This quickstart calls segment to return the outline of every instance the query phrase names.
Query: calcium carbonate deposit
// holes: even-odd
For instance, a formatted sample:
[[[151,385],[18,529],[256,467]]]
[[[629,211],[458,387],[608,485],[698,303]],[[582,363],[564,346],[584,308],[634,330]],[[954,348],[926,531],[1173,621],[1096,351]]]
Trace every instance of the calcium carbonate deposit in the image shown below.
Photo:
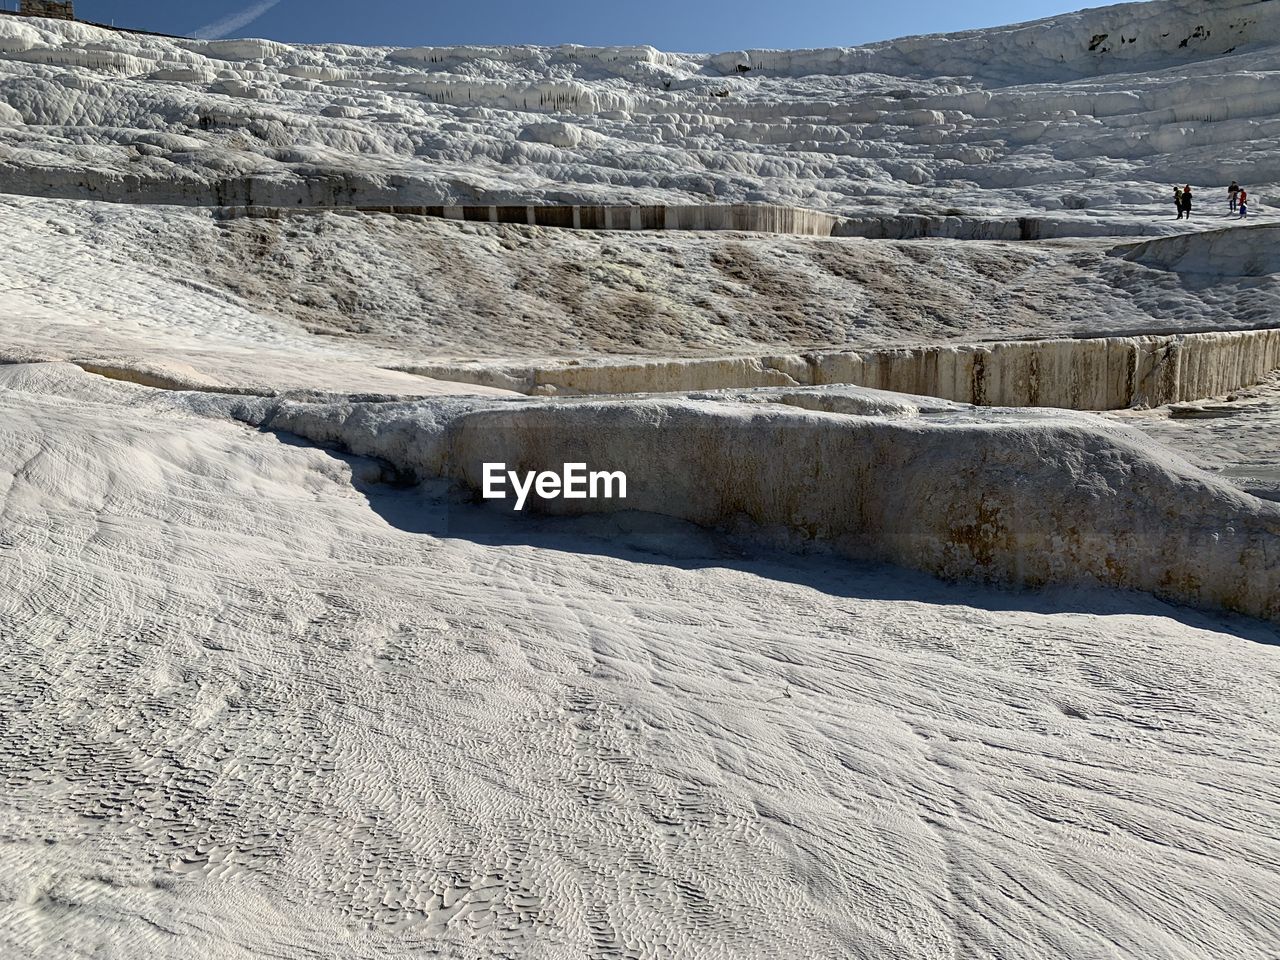
[[[1280,1],[1152,0],[998,29],[841,49],[678,54],[645,47],[365,47],[172,38],[0,14],[0,947],[0,958],[266,958],[1062,960],[1264,960],[1280,940],[1280,144]],[[608,494],[578,496],[572,476],[625,476]],[[483,497],[494,473],[526,486],[519,500]],[[1192,219],[1175,219],[1173,186],[1192,185]],[[1227,208],[1232,179],[1251,194],[1246,221]]]

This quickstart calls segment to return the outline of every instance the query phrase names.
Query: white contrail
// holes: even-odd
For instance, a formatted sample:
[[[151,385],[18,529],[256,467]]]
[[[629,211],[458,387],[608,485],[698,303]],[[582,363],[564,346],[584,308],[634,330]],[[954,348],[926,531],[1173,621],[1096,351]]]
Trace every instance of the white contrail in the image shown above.
[[[193,32],[194,38],[210,40],[226,37],[255,21],[281,2],[281,0],[260,0],[239,12],[229,15],[200,28]]]

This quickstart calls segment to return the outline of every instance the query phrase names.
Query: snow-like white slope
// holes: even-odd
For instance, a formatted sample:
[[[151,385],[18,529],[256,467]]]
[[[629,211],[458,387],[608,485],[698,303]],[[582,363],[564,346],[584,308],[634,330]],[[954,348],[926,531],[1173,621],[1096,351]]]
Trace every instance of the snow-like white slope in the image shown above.
[[[456,384],[441,385],[391,369],[404,354],[323,336],[343,317],[339,312],[319,331],[299,304],[291,317],[229,293],[225,284],[205,283],[200,261],[218,227],[206,216],[182,210],[0,197],[0,226],[10,245],[0,263],[0,362],[36,359],[76,360],[101,372],[156,385],[265,393],[287,390],[325,390],[403,395],[495,391]],[[233,255],[243,277],[245,260],[259,251],[238,247]],[[345,302],[360,295],[347,285],[334,293]]]
[[[417,48],[297,47],[274,42],[169,40],[56,22],[0,18],[0,169],[7,191],[192,203],[409,203],[534,201],[780,201],[864,215],[922,212],[1008,215],[1037,211],[1123,232],[1169,208],[1172,182],[1200,186],[1202,204],[1225,205],[1225,185],[1232,177],[1251,186],[1260,205],[1272,203],[1280,168],[1280,12],[1271,0],[1159,0],[1092,11],[981,33],[912,38],[864,48],[691,55],[637,48]]]
[[[1028,596],[941,585],[890,570],[750,553],[693,529],[656,527],[633,517],[599,530],[508,523],[438,494],[377,486],[378,468],[193,412],[202,401],[99,380],[62,365],[0,368],[0,638],[4,643],[0,772],[0,954],[41,960],[110,952],[128,957],[255,960],[300,957],[757,958],[1134,957],[1168,960],[1264,956],[1280,935],[1275,909],[1279,671],[1271,629],[1172,609],[1150,599],[1085,592]]]

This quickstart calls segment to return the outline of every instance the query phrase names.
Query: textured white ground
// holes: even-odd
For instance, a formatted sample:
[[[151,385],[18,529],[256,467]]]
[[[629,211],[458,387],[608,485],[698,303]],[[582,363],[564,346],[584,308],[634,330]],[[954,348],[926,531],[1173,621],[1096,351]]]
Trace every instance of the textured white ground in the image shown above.
[[[438,481],[409,486],[402,470],[249,425],[269,401],[223,394],[303,392],[398,396],[496,392],[393,370],[440,357],[709,356],[767,350],[1273,326],[1280,302],[1273,208],[1280,166],[1280,2],[1157,0],[974,35],[908,39],[866,49],[685,55],[637,49],[376,49],[154,38],[0,16],[0,824],[0,958],[104,958],[854,958],[908,960],[1264,960],[1280,939],[1280,632],[1275,625],[1102,589],[994,590],[824,554],[787,552],[653,515],[513,519]],[[250,200],[283,204],[779,200],[865,217],[917,213],[1054,218],[1064,239],[1035,243],[586,234],[333,214],[228,221],[196,206]],[[1169,479],[1270,524],[1280,495],[1280,389],[1274,383],[1201,403],[1110,416],[1149,435],[1103,450],[1109,486],[1082,480],[1068,491],[1104,519]],[[1254,192],[1257,227],[1228,223],[1221,188],[1234,176]],[[373,439],[411,461],[430,444],[399,420]],[[1178,225],[1168,203],[1174,180],[1198,186],[1203,217]],[[949,465],[920,459],[913,473],[956,488]],[[1262,537],[1249,561],[1274,574],[1280,549]],[[753,446],[748,453],[781,478],[798,469]],[[1260,500],[1176,464],[1169,448]],[[995,433],[1022,414],[972,413]],[[307,393],[320,415],[360,408]],[[1072,451],[1046,444],[1042,477]],[[1168,505],[1194,527],[1191,500]]]
[[[219,219],[208,210],[0,196],[0,228],[10,240],[0,264],[0,357],[89,360],[131,369],[164,369],[180,381],[208,387],[299,388],[411,393],[433,393],[431,383],[386,369],[446,359],[583,357],[592,355],[689,357],[1050,336],[1089,337],[1263,327],[1280,315],[1280,274],[1274,253],[1279,226],[1264,224],[1158,239],[1124,257],[1133,244],[1104,238],[1031,243],[932,240],[882,241],[672,233],[618,234],[491,226],[379,215],[300,215],[282,220]]]
[[[1236,485],[1259,497],[1280,501],[1280,372],[1261,384],[1236,391],[1228,396],[1140,411],[1119,411],[1111,415],[1116,420],[1150,435],[1163,445],[1176,450],[1197,465],[1232,480]]]
[[[0,552],[7,588],[0,596],[0,637],[4,637],[0,952],[13,956],[284,957],[320,956],[737,957],[1261,957],[1280,934],[1276,905],[1280,662],[1273,628],[1171,608],[1147,598],[1085,592],[1021,595],[947,586],[903,573],[812,558],[765,557],[697,531],[622,519],[614,530],[512,523],[429,490],[376,486],[377,467],[185,411],[194,400],[99,380],[66,365],[0,367]]]

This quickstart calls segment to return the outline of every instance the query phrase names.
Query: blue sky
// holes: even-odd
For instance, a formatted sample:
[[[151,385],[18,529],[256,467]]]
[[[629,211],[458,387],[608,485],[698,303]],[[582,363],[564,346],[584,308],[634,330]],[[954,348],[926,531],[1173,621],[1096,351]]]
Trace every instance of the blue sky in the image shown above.
[[[1094,5],[1085,0],[760,0],[532,0],[433,0],[424,3],[401,0],[206,0],[178,3],[167,0],[77,0],[77,13],[84,19],[181,34],[257,36],[289,41],[411,45],[466,43],[606,44],[648,43],[667,50],[720,51],[744,47],[797,47],[851,45],[915,33],[941,32],[1027,20]]]

